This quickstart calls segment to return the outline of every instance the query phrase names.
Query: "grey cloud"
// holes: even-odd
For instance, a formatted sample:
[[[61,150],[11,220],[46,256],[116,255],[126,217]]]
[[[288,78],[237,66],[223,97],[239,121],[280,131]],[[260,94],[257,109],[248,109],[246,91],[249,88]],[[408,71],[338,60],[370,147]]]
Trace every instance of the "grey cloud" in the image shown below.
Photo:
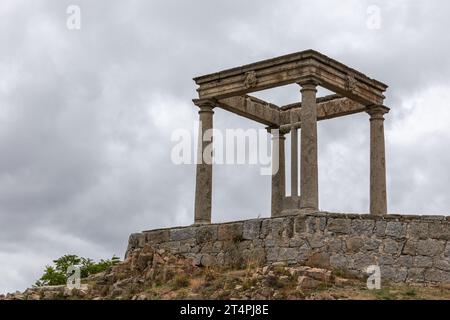
[[[388,139],[397,124],[410,116],[407,98],[437,85],[448,86],[450,44],[441,36],[448,28],[448,3],[444,1],[410,2],[370,1],[267,1],[77,1],[82,11],[82,30],[69,32],[65,27],[66,7],[74,1],[5,1],[0,6],[0,146],[0,271],[8,277],[0,277],[0,292],[23,288],[33,282],[45,264],[59,255],[69,252],[100,258],[123,253],[129,233],[146,229],[192,223],[195,165],[177,166],[169,162],[172,131],[179,128],[192,130],[197,110],[189,101],[196,96],[193,76],[309,48],[314,48],[390,85],[386,103],[392,110],[386,120],[390,206],[393,212],[446,213],[450,205],[446,187],[450,171],[448,167],[448,134],[423,136],[427,143],[401,145]],[[319,124],[321,207],[326,210],[366,212],[368,203],[368,117],[364,114]],[[258,166],[218,166],[214,172],[214,220],[222,221],[270,215],[270,177],[260,176]],[[298,87],[289,87],[259,94],[265,99],[281,104],[299,101]],[[217,110],[215,119],[216,127],[263,127],[257,124]],[[371,31],[365,27],[367,5],[376,4],[381,8],[383,22],[380,30]]]

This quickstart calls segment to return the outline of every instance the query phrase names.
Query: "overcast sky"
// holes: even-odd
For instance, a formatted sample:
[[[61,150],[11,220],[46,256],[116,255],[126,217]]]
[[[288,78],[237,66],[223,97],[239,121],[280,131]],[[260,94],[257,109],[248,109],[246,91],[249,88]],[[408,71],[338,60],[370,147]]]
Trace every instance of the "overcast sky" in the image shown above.
[[[450,44],[448,39],[450,3],[446,1],[376,1],[346,0],[340,1],[144,0],[138,1],[82,0],[1,0],[0,5],[0,292],[21,290],[33,284],[50,261],[68,252],[94,258],[107,258],[115,254],[123,257],[129,234],[142,230],[192,224],[195,168],[191,165],[175,166],[170,160],[172,131],[182,128],[193,132],[198,115],[191,101],[197,95],[192,77],[305,49],[315,49],[389,85],[386,102],[391,111],[386,118],[388,204],[390,213],[449,214],[450,150]],[[320,208],[329,212],[368,212],[369,164],[369,123],[367,113],[319,123],[319,148]],[[258,165],[214,167],[213,220],[217,222],[270,216],[270,177],[260,175]],[[259,97],[278,104],[292,103],[301,99],[296,85],[261,93]],[[264,128],[257,124],[217,109],[214,120],[217,128]],[[81,30],[69,30],[66,26],[68,5],[78,5],[81,10]],[[380,10],[381,24],[373,24],[374,8]]]

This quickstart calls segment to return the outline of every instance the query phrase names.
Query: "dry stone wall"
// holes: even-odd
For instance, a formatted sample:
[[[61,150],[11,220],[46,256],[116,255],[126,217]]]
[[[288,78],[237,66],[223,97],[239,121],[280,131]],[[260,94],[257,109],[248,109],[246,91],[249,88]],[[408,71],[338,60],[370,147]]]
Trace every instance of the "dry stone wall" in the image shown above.
[[[402,282],[450,283],[450,217],[440,216],[416,216],[394,215],[381,216],[319,212],[312,214],[250,220],[227,223],[154,230],[131,234],[126,255],[148,243],[158,249],[162,248],[192,259],[197,265],[210,266],[233,266],[251,264],[263,265],[276,263],[299,264],[341,270],[362,276],[369,265],[378,265],[381,269],[382,278]]]

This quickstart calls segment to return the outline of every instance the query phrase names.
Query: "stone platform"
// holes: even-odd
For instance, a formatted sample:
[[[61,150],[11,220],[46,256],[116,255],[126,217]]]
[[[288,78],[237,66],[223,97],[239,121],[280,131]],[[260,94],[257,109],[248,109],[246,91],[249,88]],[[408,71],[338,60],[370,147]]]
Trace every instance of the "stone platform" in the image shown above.
[[[233,266],[251,264],[265,265],[275,263],[298,264],[341,270],[362,276],[369,265],[380,265],[382,279],[398,282],[450,283],[450,217],[440,216],[424,216],[392,215],[380,216],[357,214],[340,214],[324,212],[316,213],[250,220],[218,224],[202,225],[146,231],[130,235],[126,256],[134,250],[138,250],[147,244],[190,258],[198,265],[209,266]]]

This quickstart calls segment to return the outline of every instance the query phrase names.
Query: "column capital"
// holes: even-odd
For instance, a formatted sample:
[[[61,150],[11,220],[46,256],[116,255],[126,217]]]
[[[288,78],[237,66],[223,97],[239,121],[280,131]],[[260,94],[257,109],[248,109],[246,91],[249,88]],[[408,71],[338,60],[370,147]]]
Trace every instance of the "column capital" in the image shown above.
[[[200,112],[209,112],[213,113],[213,109],[217,104],[217,102],[213,99],[192,99],[193,103],[200,108]]]
[[[371,116],[370,119],[371,120],[376,120],[376,119],[380,120],[384,120],[384,114],[387,114],[390,110],[391,109],[387,107],[382,105],[371,105],[366,107],[366,112]]]
[[[285,136],[286,132],[281,131],[280,128],[268,127],[266,127],[267,132],[272,135],[272,139],[276,139],[285,140],[286,138]]]
[[[308,79],[304,79],[296,83],[300,86],[301,86],[301,92],[308,91],[317,91],[317,86],[321,84],[320,83],[319,80],[312,78],[306,78]]]

